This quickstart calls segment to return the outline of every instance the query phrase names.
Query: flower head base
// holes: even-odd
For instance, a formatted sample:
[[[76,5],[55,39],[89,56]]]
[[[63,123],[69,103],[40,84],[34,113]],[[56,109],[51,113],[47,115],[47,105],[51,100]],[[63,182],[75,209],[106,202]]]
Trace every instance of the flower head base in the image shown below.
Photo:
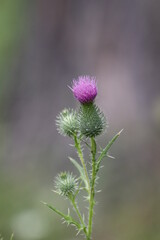
[[[81,134],[85,136],[86,137],[95,137],[99,135],[105,130],[106,126],[106,119],[104,115],[96,105],[92,103],[88,103],[90,104],[84,104],[80,106],[79,114],[78,115],[79,127]]]
[[[73,83],[72,87],[72,91],[75,97],[79,102],[83,104],[93,102],[97,94],[97,89],[96,82],[94,77],[86,76],[81,76],[77,79],[79,80],[74,80]]]
[[[55,183],[56,191],[56,192],[61,195],[67,197],[75,196],[74,195],[77,189],[77,180],[72,174],[72,173],[63,172],[61,173],[57,176]]]
[[[68,135],[70,137],[71,137],[77,132],[78,128],[78,124],[77,115],[76,111],[68,109],[64,109],[58,116],[56,120],[57,129],[59,133],[65,136]]]

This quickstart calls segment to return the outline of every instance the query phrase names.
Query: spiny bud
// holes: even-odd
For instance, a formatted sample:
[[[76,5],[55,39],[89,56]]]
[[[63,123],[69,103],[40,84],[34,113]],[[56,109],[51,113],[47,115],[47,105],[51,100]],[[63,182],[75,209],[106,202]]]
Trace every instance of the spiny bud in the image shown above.
[[[77,189],[77,180],[72,174],[72,173],[63,172],[59,174],[56,178],[55,185],[57,193],[58,193],[63,196],[69,197],[74,196],[75,193]]]
[[[78,127],[77,115],[76,111],[68,109],[64,109],[57,117],[56,121],[57,129],[59,133],[65,136],[67,135],[71,137],[72,136],[76,133],[77,133]]]
[[[106,120],[103,113],[100,110],[95,104],[91,103],[87,104],[84,104],[80,106],[79,114],[78,116],[80,132],[85,136],[88,137],[94,137],[100,135],[105,128],[106,126]]]

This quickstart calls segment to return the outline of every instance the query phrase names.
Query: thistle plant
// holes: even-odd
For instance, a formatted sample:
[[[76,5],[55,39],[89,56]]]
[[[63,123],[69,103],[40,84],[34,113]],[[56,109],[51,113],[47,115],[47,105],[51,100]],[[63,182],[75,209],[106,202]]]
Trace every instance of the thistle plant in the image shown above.
[[[55,179],[55,187],[54,192],[69,200],[77,217],[68,208],[68,214],[62,212],[56,208],[46,203],[43,203],[56,213],[69,225],[74,225],[78,233],[82,233],[86,240],[91,240],[92,236],[92,230],[95,201],[96,189],[98,182],[98,174],[100,170],[102,161],[105,157],[109,157],[108,152],[112,145],[119,136],[122,130],[114,136],[104,148],[98,147],[96,137],[104,133],[107,126],[107,122],[103,113],[94,101],[97,95],[97,84],[94,77],[86,76],[81,76],[76,80],[74,80],[71,89],[75,98],[79,101],[79,106],[78,110],[68,109],[64,109],[58,116],[56,120],[57,130],[61,135],[70,137],[74,144],[79,160],[76,160],[70,157],[69,158],[71,162],[78,171],[78,176],[74,176],[73,173],[65,172],[61,172]],[[79,207],[78,201],[78,197],[81,193],[84,197],[84,200],[88,206],[88,214],[83,214]],[[85,146],[89,152],[89,160],[85,161],[83,152]]]

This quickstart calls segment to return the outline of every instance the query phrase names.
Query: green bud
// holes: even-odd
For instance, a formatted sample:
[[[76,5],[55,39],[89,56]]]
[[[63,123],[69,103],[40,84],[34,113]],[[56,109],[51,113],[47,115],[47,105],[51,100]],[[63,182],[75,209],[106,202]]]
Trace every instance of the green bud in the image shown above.
[[[68,109],[64,109],[57,117],[56,121],[57,129],[59,133],[65,136],[68,135],[70,137],[74,135],[76,132],[77,134],[78,128],[78,124],[77,115],[76,111]]]
[[[80,107],[78,118],[80,131],[84,136],[89,137],[94,137],[100,135],[104,130],[106,126],[106,120],[104,115],[96,105],[92,103],[88,103],[90,104],[82,104]]]
[[[55,184],[56,192],[61,195],[64,196],[69,197],[74,196],[75,193],[77,189],[77,180],[72,174],[72,173],[63,172],[59,174],[56,178]]]

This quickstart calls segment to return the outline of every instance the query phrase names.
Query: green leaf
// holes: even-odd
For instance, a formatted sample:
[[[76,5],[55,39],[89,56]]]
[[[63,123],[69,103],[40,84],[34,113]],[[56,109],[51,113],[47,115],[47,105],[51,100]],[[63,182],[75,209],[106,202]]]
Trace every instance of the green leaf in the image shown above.
[[[78,229],[79,230],[81,231],[83,229],[81,225],[76,221],[68,214],[69,215],[66,215],[52,206],[44,202],[41,202],[48,207],[50,209],[62,217],[68,224],[76,226]]]
[[[10,240],[13,240],[14,234],[12,233]]]
[[[77,169],[79,171],[81,179],[82,179],[86,187],[87,190],[88,188],[88,183],[85,176],[84,170],[77,161],[70,157],[69,158],[70,160]]]
[[[99,170],[100,164],[102,160],[106,155],[107,157],[107,153],[110,148],[112,145],[120,135],[123,130],[123,129],[118,133],[116,134],[108,144],[102,151],[97,161],[96,168],[96,172],[100,171]]]

